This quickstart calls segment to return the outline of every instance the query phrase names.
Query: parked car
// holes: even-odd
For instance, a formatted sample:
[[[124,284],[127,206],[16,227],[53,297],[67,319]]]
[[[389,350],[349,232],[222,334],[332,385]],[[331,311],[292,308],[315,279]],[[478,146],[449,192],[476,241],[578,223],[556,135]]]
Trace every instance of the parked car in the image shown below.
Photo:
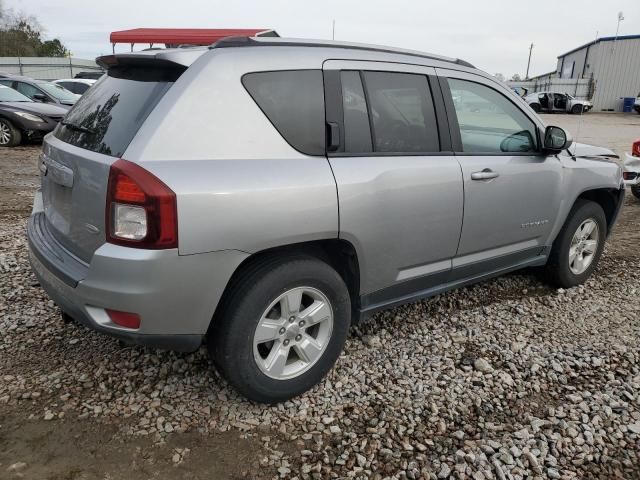
[[[90,79],[97,80],[102,77],[103,74],[104,76],[104,72],[100,71],[99,72],[91,71],[93,72],[83,71],[85,72],[80,72],[75,75],[74,78],[77,79]]]
[[[68,110],[72,107],[80,96],[73,93],[60,86],[50,82],[42,80],[36,80],[28,77],[11,75],[5,75],[0,78],[0,84],[14,89],[26,96],[32,100],[38,102],[55,104]]]
[[[36,141],[41,139],[47,133],[52,131],[65,114],[66,110],[56,106],[34,102],[17,91],[0,84],[0,147],[13,147],[18,145],[24,140]]]
[[[631,191],[636,198],[640,199],[640,137],[632,145],[631,153],[626,154],[623,164],[623,173],[624,183],[630,186]]]
[[[640,93],[639,93],[634,103],[634,110],[638,113],[640,114]]]
[[[591,102],[584,100],[580,100],[566,93],[546,92],[536,92],[526,96],[525,100],[535,112],[551,113],[556,112],[566,112],[574,114],[579,114],[588,112],[593,106]]]
[[[624,196],[621,170],[610,150],[573,143],[560,127],[548,126],[505,85],[465,61],[389,48],[343,43],[236,37],[207,48],[176,49],[109,55],[98,60],[109,74],[87,92],[43,146],[41,188],[27,226],[31,264],[41,284],[65,314],[94,329],[139,344],[190,351],[205,341],[220,372],[245,396],[261,402],[280,402],[306,391],[321,380],[340,355],[352,321],[379,311],[525,267],[541,267],[548,282],[563,289],[582,284],[594,271]],[[452,101],[455,96],[480,107],[478,113]]]
[[[97,80],[91,79],[61,79],[51,82],[62,87],[71,92],[75,94],[80,95],[84,94]]]

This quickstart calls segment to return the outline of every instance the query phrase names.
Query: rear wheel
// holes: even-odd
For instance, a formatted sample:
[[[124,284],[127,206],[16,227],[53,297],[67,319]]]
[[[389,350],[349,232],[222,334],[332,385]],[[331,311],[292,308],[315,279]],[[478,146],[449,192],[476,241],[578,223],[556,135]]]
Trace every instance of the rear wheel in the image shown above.
[[[583,105],[574,105],[571,110],[571,113],[574,114],[579,114],[583,113]]]
[[[533,110],[537,113],[539,113],[541,110],[540,104],[534,103],[530,105]]]
[[[348,289],[339,274],[327,264],[312,257],[296,257],[284,261],[273,259],[253,266],[236,283],[222,308],[222,313],[216,320],[208,342],[209,348],[217,367],[230,384],[251,400],[267,403],[280,402],[301,394],[318,383],[331,368],[341,353],[350,325],[350,301]]]
[[[20,144],[22,138],[21,134],[19,130],[15,128],[11,122],[5,119],[0,119],[0,147],[12,147],[16,146]]]
[[[589,277],[595,268],[603,251],[606,235],[606,219],[602,207],[595,202],[583,200],[577,200],[553,245],[549,260],[545,268],[546,279],[556,287],[568,288],[584,283]]]
[[[631,191],[632,193],[636,198],[640,199],[640,185],[633,185],[635,186],[631,186]]]

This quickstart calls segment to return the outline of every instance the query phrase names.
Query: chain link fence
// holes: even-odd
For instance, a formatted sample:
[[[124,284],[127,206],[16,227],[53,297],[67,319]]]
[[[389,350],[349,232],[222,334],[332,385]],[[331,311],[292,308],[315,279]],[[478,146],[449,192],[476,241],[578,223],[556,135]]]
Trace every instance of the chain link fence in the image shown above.
[[[48,80],[53,80],[67,78],[72,78],[77,74],[81,72],[100,72],[103,70],[92,60],[83,59],[71,57],[66,58],[60,57],[0,57],[0,74],[4,73],[16,75],[24,75],[35,79]]]

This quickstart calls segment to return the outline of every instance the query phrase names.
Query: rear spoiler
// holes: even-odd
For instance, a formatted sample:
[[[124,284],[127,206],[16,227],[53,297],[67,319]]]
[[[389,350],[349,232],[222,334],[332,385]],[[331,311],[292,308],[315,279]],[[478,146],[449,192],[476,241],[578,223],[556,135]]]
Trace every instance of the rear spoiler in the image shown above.
[[[135,66],[139,67],[176,68],[186,69],[202,55],[207,51],[206,47],[196,47],[192,48],[170,49],[163,50],[123,53],[107,55],[96,58],[96,63],[104,69],[107,70],[114,67],[128,67]]]

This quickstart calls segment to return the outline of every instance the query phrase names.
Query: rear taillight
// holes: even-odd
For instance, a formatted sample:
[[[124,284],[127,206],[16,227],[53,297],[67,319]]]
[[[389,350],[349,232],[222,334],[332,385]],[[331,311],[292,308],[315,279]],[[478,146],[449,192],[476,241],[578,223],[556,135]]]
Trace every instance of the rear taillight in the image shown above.
[[[626,180],[633,180],[639,175],[635,172],[632,172],[627,171],[623,172],[623,179]]]
[[[178,247],[177,210],[175,193],[159,179],[137,164],[119,158],[111,167],[109,175],[106,208],[106,222],[107,242],[132,247],[151,249],[169,249]]]
[[[632,145],[632,155],[636,157],[640,157],[640,139],[637,139]]]

